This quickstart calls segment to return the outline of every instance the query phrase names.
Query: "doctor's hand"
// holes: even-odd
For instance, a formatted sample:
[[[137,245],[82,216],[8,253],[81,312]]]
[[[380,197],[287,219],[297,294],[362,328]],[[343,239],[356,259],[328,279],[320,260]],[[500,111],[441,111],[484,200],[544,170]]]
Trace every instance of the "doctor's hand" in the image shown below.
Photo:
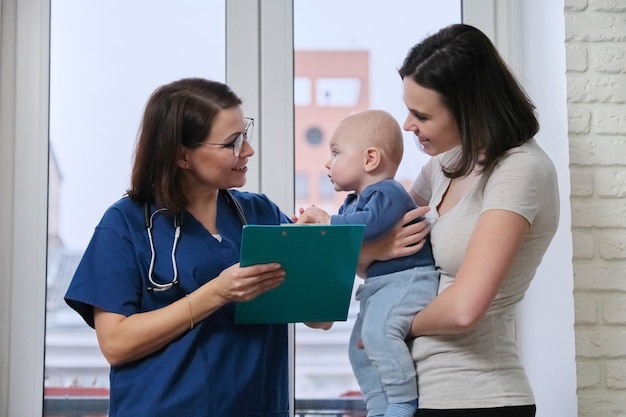
[[[391,231],[381,238],[373,241],[362,244],[357,270],[357,274],[361,277],[366,277],[366,270],[370,263],[375,260],[383,261],[387,260],[411,255],[419,251],[424,245],[426,236],[431,231],[426,219],[417,221],[418,218],[425,215],[430,209],[428,206],[422,206],[406,213],[404,216]]]
[[[305,325],[311,328],[316,329],[328,330],[333,326],[333,322],[304,322]]]
[[[278,286],[284,281],[285,271],[278,263],[261,264],[243,267],[238,263],[222,271],[219,276],[208,283],[214,285],[216,294],[223,299],[225,303],[233,301],[250,301],[265,292]]]

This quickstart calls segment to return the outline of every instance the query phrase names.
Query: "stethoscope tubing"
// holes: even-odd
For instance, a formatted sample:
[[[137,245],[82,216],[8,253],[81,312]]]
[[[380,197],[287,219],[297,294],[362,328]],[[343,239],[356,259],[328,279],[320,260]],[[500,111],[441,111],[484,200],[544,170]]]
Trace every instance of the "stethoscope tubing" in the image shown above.
[[[152,231],[154,217],[160,212],[168,211],[164,207],[153,212],[147,219],[146,224],[146,228],[148,236],[151,253],[151,257],[149,267],[148,278],[151,285],[146,288],[150,291],[160,292],[168,290],[178,283],[178,271],[175,254],[177,246],[181,233],[182,215],[179,214],[175,216],[174,221],[175,230],[171,253],[171,257],[173,272],[173,277],[171,282],[165,284],[157,283],[153,277],[154,266],[156,259],[156,254]],[[149,204],[146,202],[147,212],[149,212]]]
[[[161,212],[169,211],[165,208],[159,208],[150,214],[150,203],[145,201],[144,208],[144,220],[149,242],[151,256],[148,273],[148,279],[150,284],[147,288],[148,291],[155,292],[161,292],[166,291],[178,284],[178,269],[175,256],[178,243],[181,235],[182,218],[182,213],[179,213],[174,216],[174,225],[175,229],[171,253],[171,258],[173,273],[173,277],[171,281],[163,284],[155,281],[153,275],[156,258],[156,252],[152,232],[155,216]],[[224,195],[228,202],[236,213],[239,219],[243,225],[248,224],[245,214],[240,204],[228,190],[224,189],[219,192]]]

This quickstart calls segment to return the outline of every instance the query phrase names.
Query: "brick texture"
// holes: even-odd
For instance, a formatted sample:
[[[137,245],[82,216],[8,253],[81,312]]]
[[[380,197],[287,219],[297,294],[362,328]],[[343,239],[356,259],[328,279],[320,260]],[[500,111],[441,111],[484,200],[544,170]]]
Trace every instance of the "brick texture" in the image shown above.
[[[571,193],[575,318],[578,403],[578,417],[626,417],[626,0],[566,0],[564,10],[566,38],[566,54]]]

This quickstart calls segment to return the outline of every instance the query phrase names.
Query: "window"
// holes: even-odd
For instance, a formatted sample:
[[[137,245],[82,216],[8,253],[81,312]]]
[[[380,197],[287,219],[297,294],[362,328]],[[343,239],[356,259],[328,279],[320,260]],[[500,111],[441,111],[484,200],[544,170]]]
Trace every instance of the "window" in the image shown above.
[[[2,356],[9,359],[12,354],[12,363],[17,366],[22,366],[19,376],[16,374],[10,374],[10,382],[12,387],[11,396],[8,400],[8,407],[18,414],[23,414],[34,415],[38,413],[40,408],[35,400],[33,405],[32,399],[25,400],[24,395],[15,395],[12,393],[28,393],[37,392],[40,386],[40,368],[32,371],[30,367],[24,366],[28,362],[32,362],[32,355],[20,355],[18,352],[22,349],[30,353],[32,349],[28,349],[32,344],[32,339],[27,337],[13,337],[12,340],[9,353],[6,353]],[[244,24],[252,28],[252,36],[248,33],[243,34],[243,38],[252,38],[262,43],[265,41],[262,38],[260,41],[255,30],[256,18],[259,14],[259,8],[264,7],[274,10],[278,8],[281,13],[283,10],[275,4],[272,5],[264,3],[260,4],[255,1],[244,1],[241,7],[238,3],[228,4],[229,10],[235,10],[230,12],[228,17],[230,28],[236,27],[232,22],[242,21],[232,17],[235,15],[240,18],[240,13],[242,8],[251,9],[250,14],[245,15]],[[36,188],[45,187],[46,180],[39,176],[33,176],[31,171],[27,173],[30,175],[23,174],[24,167],[30,167],[36,163],[41,163],[36,161],[31,164],[24,163],[33,158],[33,153],[27,153],[17,150],[21,152],[16,152],[16,157],[15,168],[12,168],[7,165],[3,168],[3,172],[9,172],[11,177],[20,180],[20,178],[27,178],[24,185],[29,187]],[[248,81],[254,77],[250,77],[250,67],[255,67],[255,65],[250,65],[243,71],[237,73],[234,65],[231,65],[231,61],[238,62],[238,58],[231,55],[237,53],[237,48],[242,44],[236,40],[242,38],[241,30],[238,31],[240,36],[234,37],[230,37],[229,46],[226,57],[229,62],[229,72],[228,81],[232,86],[233,82],[236,86],[245,85],[246,87],[262,82],[258,80]],[[22,20],[18,20],[18,27],[29,29],[28,33],[35,34],[39,33],[35,30],[29,30],[39,28],[40,21],[47,22],[49,11],[43,6],[38,7],[26,8],[20,8],[17,13],[22,16]],[[12,318],[6,322],[13,324],[12,329],[31,329],[35,332],[43,333],[42,329],[38,327],[37,310],[33,314],[13,314]],[[16,270],[21,271],[30,258],[32,258],[32,253],[33,249],[32,245],[27,248],[18,237],[13,237],[11,241],[14,242],[15,252],[13,265],[17,265]],[[22,289],[27,289],[31,284],[39,294],[44,293],[39,283],[41,280],[41,274],[26,274],[28,275],[14,278],[14,281],[23,282],[23,284],[19,284],[15,283],[13,293],[14,295]],[[17,89],[19,96],[23,98],[27,96],[24,92],[30,93],[32,88],[36,88],[36,78],[34,83],[30,72],[20,71],[17,77],[18,80],[24,80],[27,82],[18,83]],[[43,59],[44,63],[33,60],[26,62],[26,66],[24,66],[24,60],[19,61],[21,68],[30,70],[43,79],[47,79],[47,59],[44,54]],[[22,202],[30,202],[32,199],[26,199],[19,195],[13,202],[9,202],[8,206],[12,206],[16,204],[28,213],[36,212],[35,220],[41,219],[40,212],[46,210],[45,205],[40,204],[30,205],[29,204],[23,205]],[[247,48],[238,49],[239,55],[244,62],[248,64],[259,57],[254,56],[261,51],[250,48],[250,44],[255,45],[259,43],[249,43]],[[35,43],[26,42],[23,36],[20,44],[21,50],[33,55],[37,55],[41,44]],[[343,9],[341,12],[342,19],[349,15],[343,4],[337,4],[330,2],[325,2],[326,6],[331,5],[335,7]],[[354,2],[349,2],[349,6],[354,10],[361,8],[365,8],[370,9],[370,3],[360,3],[355,5]],[[150,8],[154,7],[161,8],[164,2],[161,1],[157,2],[150,2],[150,5],[145,7],[144,10],[150,12]],[[117,28],[117,24],[115,23],[105,28],[102,28],[102,33],[107,35]],[[256,90],[250,87],[247,102],[251,102],[257,99],[254,95]],[[404,14],[396,12],[390,19],[402,25],[400,20]],[[119,8],[124,8],[124,13],[127,13],[127,5],[118,1],[110,3]],[[7,334],[14,336],[26,333],[22,330],[7,330]],[[273,118],[275,115],[270,115],[270,111],[264,111],[263,123],[267,126],[268,115]],[[270,142],[270,138],[278,138],[278,135],[266,134],[268,144],[263,146],[267,147],[271,146]],[[50,153],[52,158],[58,157],[61,152],[58,147]],[[264,68],[264,71],[269,71],[266,75],[268,82],[272,80],[272,69]],[[13,222],[15,226],[20,224],[21,215],[14,215]],[[18,308],[22,309],[21,305],[15,304],[15,296],[10,308],[13,311]],[[180,13],[181,8],[184,8],[186,2],[176,5],[176,13]],[[401,39],[401,37],[394,32],[389,32],[389,37]],[[36,99],[34,94],[29,94],[27,98],[37,104]],[[130,98],[124,91],[119,95],[126,100]],[[281,158],[286,161],[284,169],[289,169],[289,159]],[[147,98],[146,94],[150,92],[152,88],[151,86],[141,98],[145,100]],[[59,227],[63,227],[64,220],[61,216],[59,219]],[[219,54],[211,55],[211,59],[221,59]],[[19,410],[27,410],[32,411],[34,408],[35,414],[30,412],[24,413],[20,413]],[[132,124],[133,136],[136,131],[137,123]],[[60,173],[63,178],[70,174],[66,172],[61,171]],[[269,185],[279,190],[285,190],[284,187]],[[272,66],[276,65],[276,62],[281,60],[272,58]],[[283,29],[276,28],[275,32],[279,32],[281,36],[285,33],[280,31]],[[51,221],[51,231],[55,231],[54,223],[55,222]],[[47,46],[47,36],[43,36],[44,41],[43,44]],[[266,13],[263,18],[271,18],[271,14]],[[278,74],[279,79],[284,80],[283,73]],[[88,196],[94,196],[93,190],[89,190]],[[38,227],[44,222],[40,221],[32,228]],[[7,61],[14,66],[18,60],[13,61]],[[42,254],[37,252],[36,256],[41,260]],[[102,142],[100,146],[107,147],[107,142]],[[76,8],[83,8],[87,6],[81,4]],[[350,43],[350,41],[343,39],[342,43]],[[203,44],[203,55],[207,47]],[[51,212],[50,215],[52,220],[55,213]],[[123,163],[128,164],[130,160],[126,159]],[[276,154],[276,150],[272,150],[274,158]],[[117,120],[107,121],[116,124]],[[403,26],[411,26],[411,24],[404,23]],[[49,7],[56,7],[59,5],[53,4]],[[259,151],[259,160],[263,157]],[[205,21],[203,28],[208,26]],[[299,4],[301,0],[297,0],[296,5]],[[47,95],[42,90],[40,94]],[[290,21],[290,13],[289,18],[283,21]],[[167,5],[171,6],[171,2],[167,2]],[[235,39],[235,44],[233,48],[233,39]],[[139,79],[134,76],[133,81]],[[289,148],[285,151],[289,155]],[[283,109],[278,109],[279,112],[283,112]],[[50,205],[55,206],[52,200]],[[18,297],[17,300],[22,300],[22,297]],[[410,20],[415,20],[413,15]],[[404,7],[401,3],[398,7]],[[277,36],[273,32],[271,36]],[[245,65],[239,65],[242,69]],[[18,114],[18,120],[22,120],[20,117]],[[28,272],[32,272],[32,269],[28,269]],[[280,180],[275,181],[282,184]],[[251,19],[250,16],[257,16]],[[60,202],[59,207],[64,203]],[[219,6],[223,2],[218,2]],[[219,78],[216,74],[214,78]],[[242,91],[239,87],[237,91]],[[43,103],[41,107],[46,107]],[[54,108],[50,110],[54,113]],[[87,140],[88,135],[84,135]],[[56,141],[52,137],[51,141]],[[107,204],[112,201],[107,200]],[[52,206],[50,210],[55,210]],[[95,223],[91,223],[91,228]],[[37,246],[36,250],[42,246]],[[26,295],[26,290],[22,292]],[[221,15],[218,12],[216,16]],[[124,104],[125,109],[128,106]],[[63,162],[58,161],[60,165]],[[284,167],[275,167],[279,169]],[[101,215],[100,211],[97,216]],[[17,171],[17,175],[13,174]],[[266,174],[265,178],[269,178]],[[59,229],[55,230],[59,233]],[[267,29],[264,33],[267,34]],[[322,41],[327,43],[327,40]],[[228,51],[235,51],[230,53]],[[89,2],[91,5],[93,2]],[[329,49],[333,49],[331,46]],[[267,59],[265,62],[269,62]],[[268,108],[271,110],[271,106]],[[127,156],[130,157],[129,153]],[[29,278],[31,276],[34,278]]]
[[[39,2],[30,0],[5,15],[13,24],[3,26],[3,53],[3,67],[0,74],[4,88],[0,101],[3,106],[3,129],[0,133],[1,209],[5,214],[0,229],[4,284],[9,284],[1,299],[6,303],[0,318],[3,346],[0,350],[1,362],[12,366],[1,367],[2,377],[8,381],[0,392],[0,412],[7,410],[8,415],[41,415],[39,392],[42,388],[45,276],[46,250],[45,243],[46,205],[48,174],[42,170],[48,159],[48,29],[51,2]],[[287,2],[259,2],[255,0],[228,2],[228,30],[238,34],[227,38],[228,82],[246,90],[248,103],[255,102],[258,83],[266,83],[273,97],[264,100],[263,125],[267,127],[272,119],[272,127],[265,134],[267,144],[263,153],[286,163],[264,165],[264,186],[275,199],[291,192],[285,186],[286,172],[294,173],[290,164],[292,150],[280,141],[293,135],[291,121],[285,121],[285,108],[274,108],[273,98],[282,91],[275,86],[290,77],[291,62],[282,62],[282,53],[272,55],[261,70],[265,80],[255,79],[251,68],[261,68],[257,55],[262,53],[258,47],[291,42],[290,31],[291,13]],[[537,54],[525,31],[533,32],[540,39],[545,39],[545,27],[523,28],[524,32],[510,23],[531,21],[538,16],[549,22],[561,22],[562,10],[524,3],[459,1],[464,4],[464,19],[484,29],[505,47],[521,40],[518,35],[522,34],[531,51],[523,57]],[[566,360],[560,343],[553,347],[554,354],[546,356],[542,341],[535,339],[527,352],[536,379],[547,384],[538,387],[537,396],[545,415],[550,415],[550,410],[562,409],[564,403],[575,410],[575,392],[564,401],[563,394],[575,380],[575,371],[556,372],[553,379],[545,381],[545,359]],[[408,36],[401,34],[404,29],[430,27],[430,21],[423,22],[420,16],[426,10],[427,20],[438,5],[393,0],[385,3],[391,15],[380,13],[376,23],[364,20],[371,27],[385,21],[394,22],[380,38],[391,49],[403,42],[411,43],[421,35],[413,33]],[[334,42],[325,34],[315,28],[321,20],[317,12],[310,26],[298,12],[297,32],[305,26],[313,27],[308,32],[319,36],[319,43],[305,42],[314,49],[335,50],[343,44],[359,49],[361,40],[341,38]],[[335,1],[317,0],[321,7],[334,7],[350,28],[365,10],[374,10],[370,1]],[[259,10],[262,6],[272,13],[263,13],[263,19],[275,19],[263,31],[264,37],[258,37]],[[382,85],[371,90],[372,103],[379,103]],[[114,24],[102,29],[102,36],[108,36],[118,27]],[[296,54],[304,49],[301,34],[297,36]],[[126,13],[127,3],[115,0],[113,4]],[[162,7],[164,0],[158,0],[145,8]],[[296,0],[296,7],[310,5],[315,2]],[[179,5],[167,2],[173,12],[180,13]],[[526,74],[526,80],[541,85],[532,74]],[[372,69],[372,77],[391,71]],[[334,14],[327,13],[329,20],[337,30]],[[569,269],[567,257],[557,256],[550,259],[565,259],[565,270]],[[567,162],[565,157],[562,177],[567,178]],[[53,230],[55,222],[52,211],[48,222]],[[402,177],[413,177],[410,166]],[[288,207],[294,202],[284,200],[280,206]],[[524,325],[534,331],[534,320]],[[386,87],[395,88],[395,76]],[[421,4],[420,15],[411,12]],[[542,68],[540,79],[545,80],[546,71]],[[544,292],[544,287],[537,287],[536,292]],[[513,36],[512,42],[507,42],[506,36]],[[563,263],[554,266],[562,271]],[[571,324],[571,319],[565,316],[564,321]],[[407,142],[407,151],[413,146]],[[406,52],[398,50],[396,55]]]
[[[221,3],[202,4],[188,0],[177,4],[177,19],[172,19],[166,2],[125,6],[123,17],[118,14],[118,4],[109,2],[87,3],[52,1],[51,37],[51,119],[50,123],[51,183],[58,184],[58,188],[51,188],[50,215],[59,221],[50,223],[47,338],[46,343],[46,388],[49,393],[61,394],[58,388],[70,387],[79,395],[108,387],[108,366],[100,354],[93,330],[86,327],[79,316],[65,306],[62,297],[95,225],[106,208],[124,193],[127,187],[134,140],[145,101],[156,86],[177,78],[196,75],[225,80],[225,62],[219,58],[225,56],[225,5]],[[395,72],[396,62],[419,36],[397,35],[406,45],[398,46],[396,55],[381,56],[380,51],[394,48],[373,43],[376,39],[368,37],[367,19],[379,19],[380,7],[373,3],[362,11],[361,21],[347,20],[354,23],[337,26],[337,32],[327,40],[312,44],[317,50],[302,50],[296,45],[296,57],[312,56],[316,65],[308,67],[315,73],[294,74],[294,103],[297,109],[315,108],[321,111],[309,119],[297,118],[296,124],[310,119],[305,135],[308,145],[314,145],[315,151],[306,155],[319,162],[313,176],[309,168],[295,177],[297,198],[318,194],[329,211],[335,210],[346,194],[334,191],[326,175],[324,164],[328,157],[328,136],[340,119],[353,111],[373,106],[386,108],[387,103],[377,104],[373,93],[384,83],[391,103],[400,103],[399,81]],[[313,351],[305,355],[304,335],[297,339],[301,359],[315,365],[303,375],[301,366],[296,368],[296,394],[297,398],[310,396],[301,387],[310,386],[317,394],[331,397],[357,390],[343,347],[350,322],[338,325],[328,334],[316,334],[317,346],[333,353],[323,366],[316,362],[320,356]],[[295,3],[295,42],[307,42],[298,27],[302,13],[319,14],[324,7],[315,2],[299,1]],[[384,65],[388,74],[380,80],[370,76],[378,65]],[[344,6],[334,5],[337,20],[346,18]],[[114,24],[117,30],[106,38],[99,35]],[[458,3],[454,1],[454,14],[447,19],[458,19]],[[351,48],[349,39],[358,39],[358,48]],[[122,103],[126,110],[121,115],[118,109]],[[432,28],[440,25],[439,21],[432,21]],[[389,85],[396,85],[394,96]],[[312,179],[317,179],[317,184],[307,184]],[[198,49],[210,52],[197,54]]]
[[[327,200],[333,201],[335,198],[337,193],[334,189],[333,185],[329,179],[329,177],[324,173],[320,173],[318,177],[319,185],[319,193],[318,198],[322,201],[329,201]],[[309,198],[312,196],[308,196]]]
[[[311,97],[311,80],[306,77],[294,77],[294,106],[309,106],[312,100]]]
[[[75,397],[107,394],[109,381],[109,367],[99,351],[95,334],[63,300],[69,282],[96,225],[107,207],[124,194],[129,185],[129,176],[135,139],[144,105],[150,93],[161,84],[185,77],[198,76],[225,81],[225,5],[224,1],[202,2],[187,0],[176,2],[176,12],[172,14],[172,3],[168,1],[141,0],[132,2],[110,1],[52,0],[51,6],[50,113],[50,164],[47,315],[44,395],[51,401],[45,402],[51,412],[61,416],[71,403],[53,400],[69,395]]]
[[[296,102],[295,132],[296,168],[298,172],[306,170],[313,183],[309,185],[309,193],[296,189],[296,207],[304,207],[314,204],[332,213],[336,211],[347,194],[334,191],[324,166],[329,157],[329,139],[339,121],[353,112],[373,108],[380,108],[393,114],[401,125],[407,114],[401,98],[401,81],[397,71],[410,47],[429,33],[451,23],[461,21],[461,6],[459,1],[451,0],[425,4],[409,0],[399,0],[391,2],[348,0],[339,2],[314,0],[299,0],[294,2],[294,45],[295,91],[302,88],[302,79],[311,80],[316,99],[308,104],[303,99]],[[345,401],[360,401],[358,385],[354,379],[347,355],[347,343],[359,305],[352,301],[347,322],[335,323],[332,329],[326,332],[310,329],[303,325],[296,325],[295,400],[323,407],[339,398]],[[405,133],[405,155],[397,176],[400,181],[410,183],[427,157],[416,149],[412,135]],[[326,133],[321,139],[321,144],[314,148],[310,144],[310,134],[307,128],[314,125]]]
[[[320,145],[323,141],[324,137],[324,133],[323,132],[320,128],[316,126],[311,126],[313,127],[308,128],[306,132],[306,139],[307,143],[313,146],[315,146]]]
[[[353,107],[358,103],[361,90],[361,80],[357,78],[347,77],[322,77],[317,80],[316,87],[316,102],[318,106]]]
[[[295,193],[296,191],[295,197],[304,199],[308,196],[309,192],[308,182],[309,180],[307,173],[296,173],[294,178],[295,182]]]

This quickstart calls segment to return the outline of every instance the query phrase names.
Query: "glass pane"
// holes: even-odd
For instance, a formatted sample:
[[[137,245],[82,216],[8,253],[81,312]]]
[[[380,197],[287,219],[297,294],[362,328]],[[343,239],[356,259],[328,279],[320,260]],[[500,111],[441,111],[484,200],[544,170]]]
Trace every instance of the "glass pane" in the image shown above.
[[[336,212],[346,193],[329,194],[329,183],[324,165],[329,156],[328,141],[337,123],[351,113],[370,108],[378,108],[388,111],[402,124],[406,116],[406,110],[402,101],[401,80],[397,71],[410,47],[427,35],[446,25],[461,22],[461,5],[459,0],[448,0],[436,2],[417,2],[413,0],[397,0],[382,2],[374,0],[344,0],[340,2],[329,0],[295,0],[294,8],[296,169],[302,178],[295,185],[308,191],[296,190],[296,208],[314,204],[332,213]],[[296,408],[306,408],[311,415],[321,414],[330,408],[350,406],[349,398],[360,400],[360,390],[353,376],[347,354],[348,340],[358,306],[353,300],[347,321],[335,323],[332,329],[326,332],[310,329],[303,325],[296,325],[296,361],[295,378]],[[418,151],[411,134],[405,133],[405,151],[403,161],[395,179],[409,186],[427,157]],[[342,415],[365,415],[362,411]],[[301,183],[305,173],[308,180],[307,184]]]
[[[220,1],[116,0],[51,0],[51,7],[49,230],[45,375],[45,415],[56,416],[106,415],[109,367],[99,351],[94,331],[85,324],[78,314],[66,307],[63,296],[95,226],[107,207],[124,194],[128,186],[133,148],[144,104],[150,94],[157,86],[183,77],[198,76],[225,81],[225,1]],[[93,396],[100,399],[88,401]]]

